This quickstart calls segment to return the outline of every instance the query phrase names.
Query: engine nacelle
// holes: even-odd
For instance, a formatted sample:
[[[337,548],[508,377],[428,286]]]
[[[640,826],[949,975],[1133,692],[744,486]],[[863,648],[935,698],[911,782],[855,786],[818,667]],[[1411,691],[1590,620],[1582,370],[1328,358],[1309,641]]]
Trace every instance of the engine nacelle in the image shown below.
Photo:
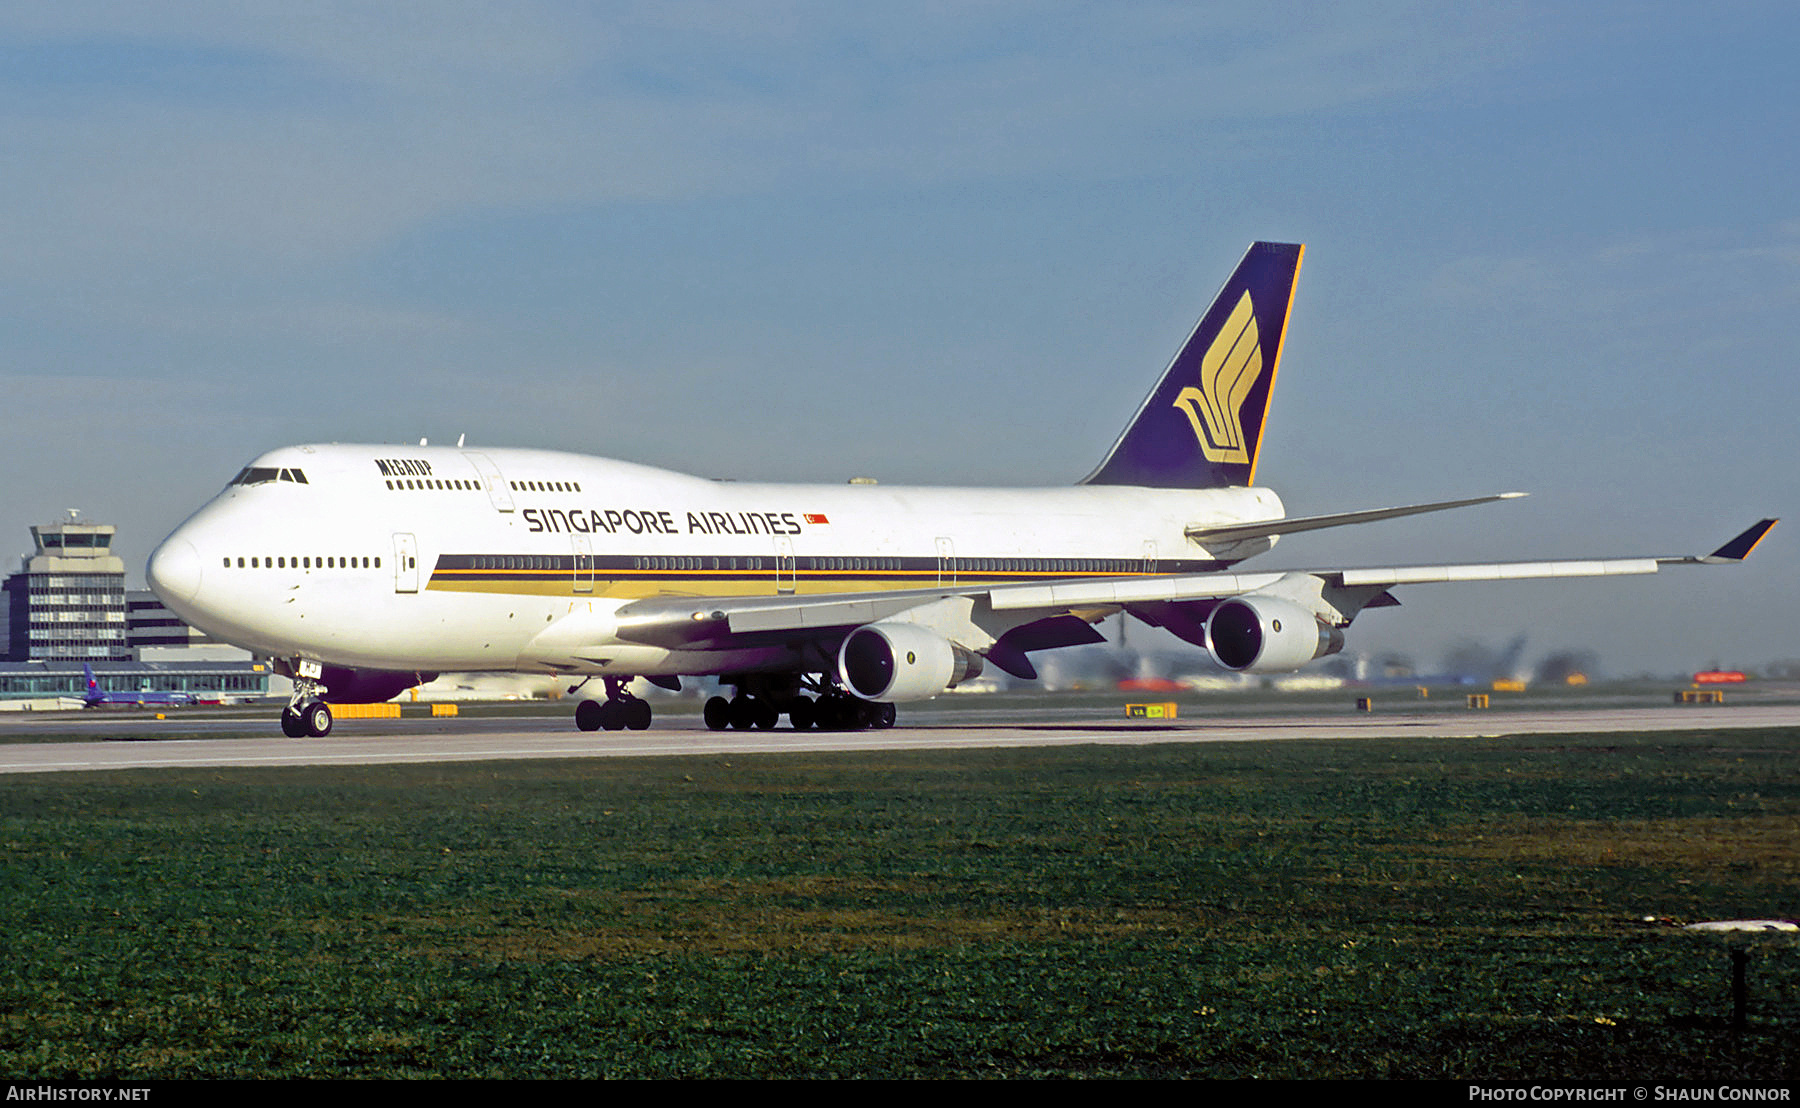
[[[1205,631],[1206,648],[1221,665],[1230,670],[1255,673],[1292,671],[1312,660],[1341,651],[1345,642],[1341,630],[1320,622],[1309,610],[1288,600],[1266,596],[1244,595],[1225,600],[1216,606],[1208,618]]]
[[[864,625],[847,635],[838,652],[837,675],[844,688],[860,698],[871,701],[905,701],[932,698],[965,679],[981,672],[981,659],[973,653],[955,645],[928,629],[909,623],[892,622]]]

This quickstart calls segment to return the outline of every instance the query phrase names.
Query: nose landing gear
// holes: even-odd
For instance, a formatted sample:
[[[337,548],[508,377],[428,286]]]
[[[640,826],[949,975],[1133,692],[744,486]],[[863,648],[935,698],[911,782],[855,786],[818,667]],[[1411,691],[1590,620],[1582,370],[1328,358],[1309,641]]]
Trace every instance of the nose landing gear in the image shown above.
[[[291,738],[310,737],[323,737],[330,734],[333,723],[333,717],[328,705],[322,700],[314,700],[298,708],[291,704],[282,711],[281,724],[284,734]]]
[[[323,737],[331,732],[333,721],[332,713],[323,698],[328,689],[321,681],[322,667],[317,661],[297,660],[293,666],[293,693],[281,716],[281,726],[284,734],[290,738]]]

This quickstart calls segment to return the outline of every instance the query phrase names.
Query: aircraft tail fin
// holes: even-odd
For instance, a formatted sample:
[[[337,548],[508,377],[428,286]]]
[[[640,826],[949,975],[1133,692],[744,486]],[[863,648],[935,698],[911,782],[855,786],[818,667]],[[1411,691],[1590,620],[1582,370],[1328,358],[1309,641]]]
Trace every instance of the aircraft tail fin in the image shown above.
[[[1252,485],[1266,415],[1303,251],[1301,244],[1254,242],[1109,454],[1081,484],[1126,485],[1170,488],[1205,488]]]

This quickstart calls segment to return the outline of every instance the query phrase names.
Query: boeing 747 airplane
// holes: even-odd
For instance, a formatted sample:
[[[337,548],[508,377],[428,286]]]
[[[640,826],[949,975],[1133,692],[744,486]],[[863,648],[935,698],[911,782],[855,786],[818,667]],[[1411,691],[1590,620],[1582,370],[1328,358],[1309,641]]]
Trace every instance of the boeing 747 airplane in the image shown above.
[[[992,666],[1020,678],[1034,678],[1033,652],[1103,640],[1093,625],[1122,610],[1204,649],[1224,668],[1255,673],[1290,670],[1342,648],[1344,630],[1363,609],[1396,604],[1391,589],[1413,583],[1655,573],[1663,564],[1740,562],[1775,522],[1764,519],[1709,555],[1389,568],[1243,572],[1233,568],[1287,534],[1506,499],[1521,493],[1290,519],[1274,491],[1254,485],[1258,453],[1303,248],[1294,244],[1254,243],[1123,433],[1092,473],[1074,487],[1006,489],[726,483],[618,461],[541,450],[303,444],[259,456],[152,552],[146,576],[165,605],[206,633],[272,658],[295,687],[281,720],[286,734],[324,736],[333,726],[329,704],[385,700],[444,671],[509,671],[557,675],[605,690],[579,702],[574,717],[581,730],[649,727],[652,708],[626,687],[637,676],[673,689],[683,676],[715,675],[737,691],[704,706],[709,727],[771,727],[785,714],[796,729],[891,726],[897,702],[930,698]]]

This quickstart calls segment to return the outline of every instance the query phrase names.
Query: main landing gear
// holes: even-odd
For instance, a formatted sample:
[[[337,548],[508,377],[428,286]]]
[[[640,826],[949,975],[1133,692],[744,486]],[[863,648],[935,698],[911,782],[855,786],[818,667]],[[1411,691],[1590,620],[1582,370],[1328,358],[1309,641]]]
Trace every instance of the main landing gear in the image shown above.
[[[795,730],[847,731],[892,728],[897,715],[894,704],[869,702],[849,695],[822,679],[802,679],[793,675],[737,675],[735,696],[714,696],[703,707],[703,718],[709,730],[772,730],[785,714]],[[652,705],[626,690],[631,677],[605,676],[606,700],[586,699],[579,701],[575,713],[576,726],[583,731],[645,730],[652,724]],[[583,686],[578,684],[568,690],[572,694]]]
[[[650,726],[653,713],[649,703],[631,694],[625,687],[630,678],[605,677],[607,696],[605,701],[586,699],[578,704],[575,715],[577,727],[583,731],[609,730],[644,730]]]
[[[895,704],[865,701],[818,682],[809,682],[809,687],[820,694],[815,698],[801,692],[799,683],[746,680],[738,684],[736,694],[729,698],[718,696],[709,699],[703,708],[703,719],[709,729],[718,731],[728,729],[774,729],[784,713],[796,731],[814,729],[840,731],[890,728],[896,721]]]

